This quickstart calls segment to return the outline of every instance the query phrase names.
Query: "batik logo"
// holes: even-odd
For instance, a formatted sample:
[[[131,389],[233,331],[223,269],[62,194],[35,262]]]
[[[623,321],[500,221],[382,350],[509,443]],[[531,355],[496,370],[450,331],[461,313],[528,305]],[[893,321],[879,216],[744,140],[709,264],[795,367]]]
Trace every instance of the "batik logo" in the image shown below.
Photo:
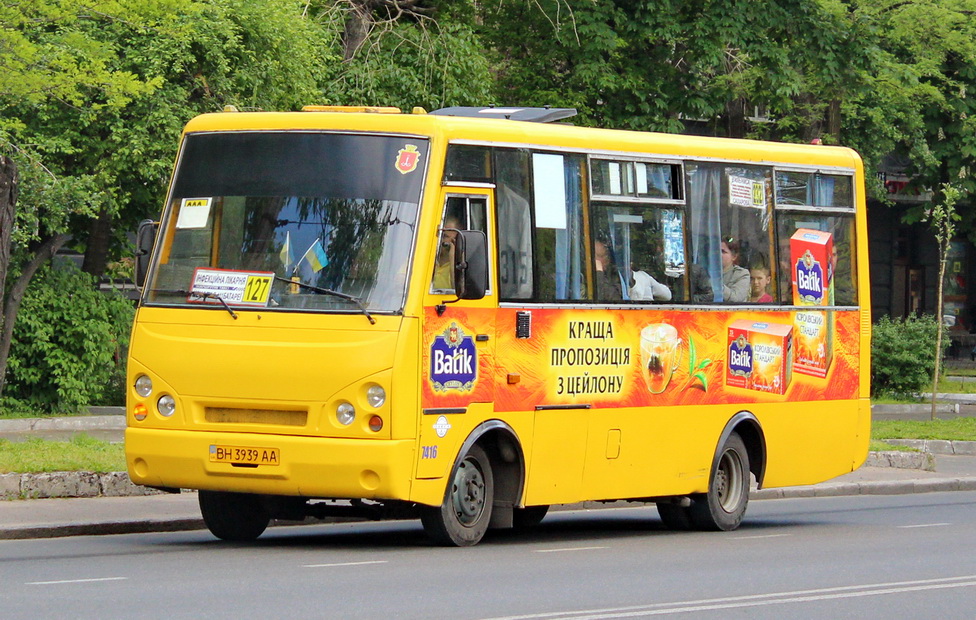
[[[430,377],[435,391],[471,391],[477,379],[477,353],[474,340],[471,336],[466,335],[460,326],[453,322],[444,332],[436,337],[431,345],[431,360]]]

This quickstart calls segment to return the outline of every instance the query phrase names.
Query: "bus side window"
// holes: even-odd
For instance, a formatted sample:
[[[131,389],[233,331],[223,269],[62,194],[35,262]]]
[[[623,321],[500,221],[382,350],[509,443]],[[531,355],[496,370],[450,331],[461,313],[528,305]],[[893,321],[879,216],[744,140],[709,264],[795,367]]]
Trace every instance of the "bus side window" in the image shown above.
[[[839,214],[779,213],[778,218],[777,233],[779,241],[780,282],[781,298],[782,303],[793,303],[792,279],[793,269],[790,241],[795,231],[802,228],[832,233],[832,252],[830,258],[830,270],[832,274],[832,305],[849,306],[857,305],[857,290],[854,265],[855,261],[853,242],[854,228],[854,215]]]
[[[751,269],[756,268],[758,277],[764,268],[775,269],[770,260],[771,252],[772,170],[764,167],[739,165],[733,166],[689,162],[687,166],[691,251],[691,284],[702,283],[692,287],[691,296],[694,303],[772,303],[775,291],[771,290],[775,280],[771,272],[768,283],[763,278],[757,294],[753,294]],[[704,291],[705,275],[713,292],[710,301]]]
[[[441,224],[431,286],[432,292],[449,292],[454,290],[454,259],[457,230],[468,230],[465,200],[460,197],[448,197],[445,206],[444,214]]]
[[[532,229],[530,199],[529,151],[510,149],[495,149],[497,231],[498,247],[498,270],[499,294],[501,299],[531,299],[533,290]]]
[[[593,208],[595,237],[594,244],[596,299],[600,301],[623,300],[644,303],[667,303],[684,301],[683,279],[685,268],[684,251],[683,212],[679,209],[619,204],[595,204]]]
[[[585,161],[581,156],[541,153],[533,153],[533,168],[534,206],[535,216],[534,243],[536,263],[538,268],[536,299],[542,301],[580,300],[586,298],[585,273],[585,259],[586,251],[583,239],[583,213],[584,205],[583,168]]]
[[[854,246],[853,181],[852,176],[793,171],[776,170],[776,183],[778,275],[781,303],[793,304],[792,282],[793,270],[790,242],[794,233],[800,228],[832,233],[832,253],[829,260],[832,277],[832,305],[853,306],[858,304]],[[805,212],[789,212],[794,207],[808,210]],[[819,212],[810,212],[808,207],[817,207]]]
[[[454,257],[456,246],[456,240],[459,230],[479,230],[487,234],[486,201],[483,197],[458,195],[447,197],[439,235],[431,288],[432,292],[451,292],[455,290],[454,275]]]

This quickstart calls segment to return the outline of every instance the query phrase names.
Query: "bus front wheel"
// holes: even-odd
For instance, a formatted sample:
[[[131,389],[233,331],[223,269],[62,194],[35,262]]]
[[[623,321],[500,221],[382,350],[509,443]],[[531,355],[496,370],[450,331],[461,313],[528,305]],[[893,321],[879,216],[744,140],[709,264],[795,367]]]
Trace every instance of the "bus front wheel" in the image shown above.
[[[456,468],[453,478],[448,486],[442,505],[437,507],[422,507],[421,518],[425,531],[434,541],[447,546],[470,546],[478,543],[486,532],[491,516],[494,488],[492,471],[489,458],[480,446],[474,444],[463,458]]]
[[[257,539],[266,529],[270,521],[270,516],[259,495],[199,490],[198,500],[204,522],[212,534],[218,538],[229,541],[251,541]]]
[[[745,513],[748,501],[750,485],[748,452],[742,438],[736,433],[732,433],[719,452],[707,493],[703,495],[694,496],[692,505],[688,509],[692,523],[697,529],[730,531],[738,527]]]

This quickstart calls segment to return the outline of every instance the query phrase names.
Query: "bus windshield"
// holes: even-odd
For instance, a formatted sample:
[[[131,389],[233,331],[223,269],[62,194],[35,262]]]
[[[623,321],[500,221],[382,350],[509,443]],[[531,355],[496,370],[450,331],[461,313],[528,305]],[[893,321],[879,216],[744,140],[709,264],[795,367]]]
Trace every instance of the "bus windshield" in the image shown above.
[[[175,305],[204,303],[287,311],[398,312],[402,309],[427,152],[425,139],[367,135],[302,132],[236,132],[187,135],[175,175],[162,240],[145,298],[147,304]],[[265,289],[251,288],[250,281],[259,281]]]

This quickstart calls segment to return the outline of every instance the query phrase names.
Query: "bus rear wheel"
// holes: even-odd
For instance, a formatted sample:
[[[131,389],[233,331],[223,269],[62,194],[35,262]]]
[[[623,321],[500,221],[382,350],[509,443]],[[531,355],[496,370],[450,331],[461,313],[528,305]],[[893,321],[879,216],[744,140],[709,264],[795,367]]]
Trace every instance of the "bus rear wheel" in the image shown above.
[[[421,507],[421,518],[425,531],[435,542],[447,546],[469,546],[477,544],[483,537],[490,521],[494,491],[493,477],[489,457],[479,445],[473,445],[457,466],[440,507]]]
[[[229,541],[252,541],[258,538],[266,529],[270,521],[270,516],[259,495],[199,490],[198,499],[204,522],[212,534],[218,538]]]
[[[739,526],[747,508],[750,486],[749,474],[750,470],[748,453],[744,442],[737,433],[731,433],[719,452],[707,493],[693,497],[693,502],[688,510],[692,523],[697,529],[731,531]]]

